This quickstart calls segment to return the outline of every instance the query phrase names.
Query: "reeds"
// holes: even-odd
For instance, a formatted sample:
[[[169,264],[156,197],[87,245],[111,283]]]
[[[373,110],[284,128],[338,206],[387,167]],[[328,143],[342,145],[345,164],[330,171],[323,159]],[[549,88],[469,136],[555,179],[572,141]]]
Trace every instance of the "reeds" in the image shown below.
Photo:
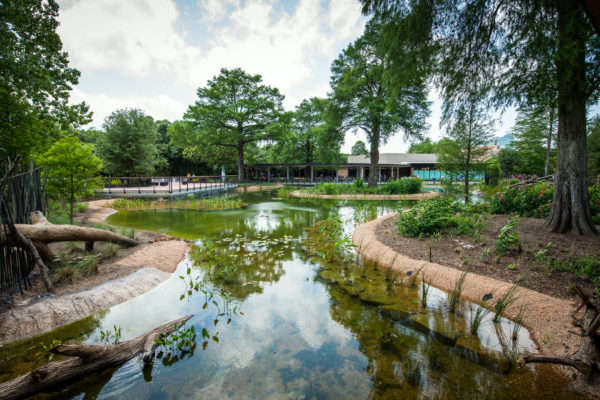
[[[508,308],[517,301],[520,296],[519,292],[520,288],[519,282],[517,282],[507,290],[501,298],[497,302],[495,306],[495,314],[493,320],[496,323],[498,323],[500,319]]]
[[[453,290],[449,298],[449,312],[454,313],[460,302],[461,295],[463,287],[466,277],[468,273],[468,269],[467,271],[462,272],[460,276],[456,282]]]

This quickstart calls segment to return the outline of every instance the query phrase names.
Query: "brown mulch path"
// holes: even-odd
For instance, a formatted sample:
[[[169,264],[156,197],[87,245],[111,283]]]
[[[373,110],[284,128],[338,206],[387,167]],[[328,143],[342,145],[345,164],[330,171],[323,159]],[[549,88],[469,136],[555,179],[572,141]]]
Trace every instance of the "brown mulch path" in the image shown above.
[[[542,262],[536,262],[534,256],[539,250],[546,249],[550,257],[561,260],[571,257],[591,256],[600,259],[600,237],[584,237],[576,235],[550,233],[543,229],[544,219],[522,218],[516,227],[524,249],[521,253],[512,250],[503,255],[499,263],[496,261],[495,242],[501,228],[509,222],[510,217],[505,215],[488,215],[486,226],[477,240],[470,236],[456,235],[451,231],[442,234],[441,239],[432,248],[432,261],[461,270],[469,269],[470,272],[513,283],[523,276],[522,286],[552,296],[570,300],[576,298],[568,289],[571,284],[579,284],[590,293],[594,287],[590,279],[578,277],[571,273],[551,270]],[[402,254],[416,260],[429,260],[429,240],[403,237],[399,233],[393,217],[379,224],[375,231],[378,240]],[[482,258],[482,253],[488,248],[491,256]],[[512,264],[514,269],[506,268]]]

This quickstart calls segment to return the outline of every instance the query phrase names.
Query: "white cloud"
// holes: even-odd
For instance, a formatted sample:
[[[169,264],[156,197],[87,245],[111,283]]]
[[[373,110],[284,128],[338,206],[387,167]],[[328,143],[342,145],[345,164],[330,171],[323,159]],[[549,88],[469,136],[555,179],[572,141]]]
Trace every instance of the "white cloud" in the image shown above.
[[[202,21],[209,21],[211,38],[196,36],[203,26],[182,25],[182,17],[176,3],[171,0],[61,0],[59,33],[73,65],[81,71],[87,82],[94,79],[91,74],[95,71],[127,78],[131,84],[120,88],[119,100],[135,100],[140,92],[140,77],[158,77],[182,92],[177,101],[188,101],[191,92],[218,73],[221,67],[233,68],[240,67],[250,73],[261,74],[266,84],[279,88],[284,95],[291,93],[286,99],[285,106],[290,109],[306,97],[326,94],[329,80],[328,65],[348,43],[360,35],[365,24],[357,0],[299,0],[291,14],[276,2],[261,0],[226,0],[222,1],[200,0],[196,3]],[[96,98],[85,98],[97,115],[105,112],[94,108],[103,102],[101,93],[86,93]],[[165,97],[158,93],[152,99],[160,99]],[[109,99],[116,96],[110,93],[104,93]],[[166,103],[167,110],[174,105]]]

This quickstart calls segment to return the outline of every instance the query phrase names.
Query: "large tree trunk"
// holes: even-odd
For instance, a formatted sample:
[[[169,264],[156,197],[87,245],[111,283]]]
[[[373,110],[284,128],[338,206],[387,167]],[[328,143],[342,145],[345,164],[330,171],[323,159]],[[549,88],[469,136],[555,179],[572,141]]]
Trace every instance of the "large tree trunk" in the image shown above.
[[[380,134],[379,125],[375,124],[373,128],[373,132],[370,136],[370,168],[368,180],[368,187],[372,188],[377,187],[378,181],[379,151]]]
[[[237,145],[237,156],[238,176],[238,180],[241,181],[244,179],[244,143],[240,141],[239,141]]]
[[[10,381],[0,384],[0,400],[24,398],[86,377],[92,373],[101,371],[107,368],[121,365],[135,356],[140,355],[144,363],[148,363],[153,359],[155,349],[157,345],[156,340],[163,334],[169,335],[175,330],[175,326],[180,326],[192,317],[191,315],[167,323],[131,340],[113,345],[58,345],[51,350],[53,353],[73,357],[65,360],[52,362],[36,369],[25,375]]]
[[[559,38],[557,60],[558,96],[558,115],[557,166],[555,176],[554,194],[551,212],[545,223],[547,230],[560,233],[573,232],[583,235],[590,235],[598,233],[592,221],[587,187],[586,154],[586,104],[585,69],[585,54],[586,22],[579,2],[575,0],[558,1],[558,22]]]
[[[41,213],[37,212],[32,215],[32,224],[16,224],[14,225],[18,232],[33,242],[41,258],[45,262],[55,261],[56,258],[49,249],[47,245],[49,243],[65,241],[81,241],[85,242],[88,249],[93,248],[93,243],[97,241],[105,241],[131,247],[141,243],[122,235],[107,230],[69,225],[54,225],[48,222]],[[21,242],[16,238],[10,237],[13,235],[6,236],[6,229],[0,229],[2,243],[8,245],[20,245]]]

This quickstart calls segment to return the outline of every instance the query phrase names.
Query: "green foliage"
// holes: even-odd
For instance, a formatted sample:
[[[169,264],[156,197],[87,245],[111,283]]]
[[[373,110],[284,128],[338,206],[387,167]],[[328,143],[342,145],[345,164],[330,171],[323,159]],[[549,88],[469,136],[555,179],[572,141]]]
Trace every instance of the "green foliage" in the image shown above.
[[[353,181],[353,186],[358,190],[362,190],[364,187],[364,180],[361,178],[356,178],[354,182]]]
[[[107,344],[112,341],[113,344],[117,344],[121,338],[122,337],[121,328],[120,326],[114,325],[113,326],[114,331],[110,329],[108,329],[105,331],[100,330],[101,342],[103,343],[107,343]]]
[[[464,213],[454,215],[454,216],[450,218],[448,225],[455,227],[454,232],[456,235],[460,235],[475,236],[479,235],[483,229],[486,225],[486,214],[472,213],[473,214]]]
[[[540,176],[545,175],[546,153],[546,148],[548,144],[548,136],[550,135],[551,142],[555,139],[557,126],[556,121],[556,110],[552,109],[550,113],[544,108],[536,107],[538,108],[526,108],[520,110],[511,132],[514,137],[514,141],[510,145],[516,150],[514,150],[517,161],[515,172],[527,174],[536,174]],[[551,132],[549,125],[553,125]]]
[[[509,214],[516,213],[522,216],[527,217],[545,218],[549,214],[553,197],[553,186],[549,186],[545,184],[538,184],[533,186],[523,187],[518,186],[504,189],[501,193],[498,193],[490,199],[490,212],[497,214]]]
[[[54,339],[48,344],[47,344],[43,342],[39,342],[39,344],[40,350],[35,354],[38,355],[43,355],[49,360],[47,361],[52,361],[55,355],[54,353],[50,352],[51,349],[57,346],[62,344],[62,341],[58,339]]]
[[[101,186],[101,182],[94,178],[99,172],[102,165],[99,159],[93,155],[91,145],[82,144],[76,136],[65,136],[57,142],[38,159],[39,163],[47,167],[47,191],[49,199],[54,199],[70,203],[69,214],[70,220],[72,224],[75,203],[82,196],[91,195],[95,189]]]
[[[517,282],[507,290],[497,302],[495,306],[495,312],[493,320],[496,324],[500,321],[500,317],[502,317],[508,308],[510,308],[520,297],[520,286],[518,282]]]
[[[410,210],[399,215],[396,221],[400,234],[404,236],[415,237],[430,235],[442,231],[448,227],[452,216],[456,213],[456,208],[451,199],[443,198],[421,202]]]
[[[590,185],[595,185],[600,174],[600,116],[596,116],[589,125],[589,132],[587,138],[587,154],[588,158],[587,161],[588,181]],[[600,222],[596,221],[597,225]]]
[[[99,157],[104,161],[104,171],[115,176],[141,176],[150,175],[159,161],[157,148],[158,132],[152,117],[145,115],[141,109],[121,109],[115,111],[106,117],[103,127],[105,133],[99,137],[96,144],[96,150]]]
[[[90,122],[88,108],[84,103],[72,105],[68,104],[70,90],[78,83],[79,71],[68,67],[68,54],[62,50],[62,43],[57,32],[59,7],[55,1],[30,0],[28,1],[3,1],[0,6],[2,25],[0,32],[0,100],[0,156],[13,158],[18,154],[22,154],[26,160],[31,160],[34,154],[38,153],[60,137],[62,130]]]
[[[516,227],[520,219],[519,215],[514,215],[516,216],[512,217],[508,224],[501,228],[500,232],[498,236],[495,244],[497,259],[499,261],[503,254],[510,249],[513,248],[517,249],[519,252],[522,251],[522,246],[520,238]]]
[[[95,255],[89,255],[76,260],[67,262],[54,266],[50,269],[50,279],[54,284],[61,283],[70,283],[88,277],[97,271],[99,260],[99,256]]]
[[[447,173],[455,176],[462,175],[464,179],[464,193],[465,203],[469,203],[469,182],[477,172],[485,171],[485,160],[489,157],[488,150],[485,146],[492,138],[491,130],[493,125],[487,114],[487,109],[470,98],[466,104],[459,104],[454,108],[445,111],[444,119],[449,122],[447,133],[448,141],[440,142],[438,153],[438,163],[440,168]]]
[[[422,140],[423,141],[412,143],[409,148],[408,153],[423,154],[434,154],[438,153],[439,148],[438,143],[434,142],[428,137],[427,137]]]
[[[378,192],[382,193],[391,194],[411,194],[420,193],[422,188],[422,180],[418,178],[410,177],[402,177],[404,178],[389,181],[384,185],[378,188]]]
[[[332,64],[331,86],[333,93],[333,104],[339,116],[340,123],[343,129],[360,129],[365,132],[372,152],[377,150],[390,137],[400,130],[404,131],[405,137],[420,135],[425,125],[425,119],[428,113],[428,104],[426,98],[426,86],[423,77],[408,72],[403,86],[389,87],[385,78],[384,54],[378,46],[382,33],[382,27],[376,20],[370,20],[363,35],[347,47]],[[369,174],[369,187],[376,186],[377,174]],[[375,170],[376,159],[371,159],[372,170]]]
[[[470,331],[474,336],[477,332],[486,316],[492,311],[485,307],[487,302],[492,296],[484,296],[481,306],[478,306],[475,311],[471,313],[470,320]]]
[[[600,224],[600,186],[589,187],[588,191],[590,200],[592,219],[596,224]]]
[[[570,256],[562,260],[555,259],[550,256],[547,249],[539,250],[534,257],[535,261],[539,263],[544,263],[549,270],[569,272],[577,276],[586,277],[592,281],[595,286],[595,294],[600,294],[600,260],[594,257],[586,255],[587,256],[578,257]]]
[[[498,154],[498,159],[502,174],[505,176],[511,176],[515,174],[519,169],[520,161],[519,154],[514,149],[510,148],[502,148]]]
[[[356,156],[361,155],[367,157],[369,157],[369,151],[368,151],[365,143],[361,140],[357,140],[351,149],[351,153],[349,154]]]
[[[147,199],[139,199],[121,198],[114,201],[111,205],[112,208],[119,210],[137,210],[160,209],[168,208],[179,209],[208,210],[222,210],[233,209],[242,207],[241,199],[237,198],[222,198],[200,199],[194,199],[193,194],[191,199],[168,201],[155,201]]]
[[[184,118],[189,121],[193,129],[188,129],[183,132],[184,137],[180,138],[184,151],[191,146],[198,148],[207,147],[211,148],[216,147],[236,151],[238,174],[239,179],[243,178],[244,162],[244,149],[247,144],[274,139],[289,129],[291,114],[285,113],[282,104],[284,96],[280,94],[278,89],[261,84],[263,78],[259,75],[250,75],[238,68],[231,70],[222,68],[219,75],[208,81],[206,86],[197,90],[198,98],[194,105],[189,106]],[[179,140],[173,135],[172,140]]]

